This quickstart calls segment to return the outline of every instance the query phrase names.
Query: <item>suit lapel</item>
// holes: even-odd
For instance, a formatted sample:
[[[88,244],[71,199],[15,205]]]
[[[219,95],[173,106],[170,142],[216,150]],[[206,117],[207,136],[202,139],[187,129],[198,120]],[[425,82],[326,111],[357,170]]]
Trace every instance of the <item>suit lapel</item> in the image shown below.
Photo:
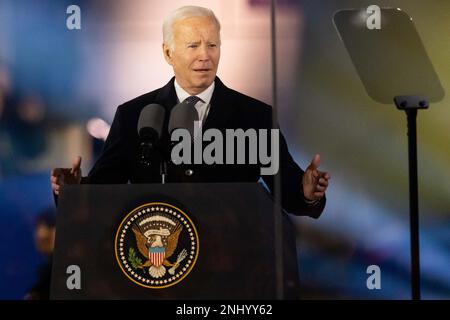
[[[171,109],[177,104],[177,97],[175,89],[174,84],[175,77],[171,77],[173,78],[163,87],[161,89],[155,99],[155,103],[157,103],[165,107],[166,111],[166,116],[170,113]]]
[[[169,145],[170,147],[170,137],[168,131],[168,125],[172,108],[177,104],[177,97],[174,85],[174,76],[165,86],[161,88],[155,99],[154,103],[161,105],[165,108],[165,112],[163,128],[161,137],[162,143],[161,142],[163,153],[169,154],[170,150]]]
[[[203,130],[206,130],[210,128],[215,128],[222,129],[227,127],[227,124],[232,117],[235,108],[235,104],[232,99],[231,90],[226,87],[218,77],[216,77],[215,82],[215,88],[211,100],[210,104],[211,104],[209,113],[203,126]]]
[[[232,117],[235,108],[235,104],[232,99],[231,90],[226,87],[218,77],[215,78],[215,87],[210,104],[211,104],[209,113],[203,126],[203,130],[206,130],[210,128],[226,128],[229,121]],[[175,91],[174,82],[175,78],[173,77],[164,87],[163,86],[155,99],[155,102],[165,107],[166,111],[165,122],[168,122],[172,108],[179,102]]]

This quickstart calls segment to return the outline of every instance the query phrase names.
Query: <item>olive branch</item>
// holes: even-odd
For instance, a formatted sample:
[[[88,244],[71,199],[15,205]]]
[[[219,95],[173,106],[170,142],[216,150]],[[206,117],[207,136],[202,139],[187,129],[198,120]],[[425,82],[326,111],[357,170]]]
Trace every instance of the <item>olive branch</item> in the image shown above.
[[[140,268],[142,268],[142,260],[138,257],[136,256],[136,252],[133,247],[129,249],[128,260],[133,268],[135,269]]]

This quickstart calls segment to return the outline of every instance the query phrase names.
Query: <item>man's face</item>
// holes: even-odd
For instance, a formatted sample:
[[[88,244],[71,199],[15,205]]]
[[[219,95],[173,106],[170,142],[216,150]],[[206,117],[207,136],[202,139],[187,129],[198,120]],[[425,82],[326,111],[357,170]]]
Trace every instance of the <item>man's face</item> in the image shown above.
[[[35,229],[35,243],[37,248],[39,252],[45,255],[49,255],[53,253],[55,240],[55,228],[53,227],[48,226],[44,224],[39,224]]]
[[[173,68],[176,79],[182,88],[192,95],[198,94],[211,85],[215,78],[220,57],[220,38],[218,29],[212,17],[195,17],[176,22],[173,26],[174,49],[171,53],[168,48],[164,43],[163,47],[165,59]]]

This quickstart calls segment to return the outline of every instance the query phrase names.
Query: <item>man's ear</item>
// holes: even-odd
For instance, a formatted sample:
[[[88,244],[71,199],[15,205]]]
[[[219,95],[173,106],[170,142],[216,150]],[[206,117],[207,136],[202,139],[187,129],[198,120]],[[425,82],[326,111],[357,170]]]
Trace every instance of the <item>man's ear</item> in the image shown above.
[[[168,46],[167,46],[164,42],[162,46],[163,52],[164,57],[168,64],[172,65],[172,58],[170,50]]]

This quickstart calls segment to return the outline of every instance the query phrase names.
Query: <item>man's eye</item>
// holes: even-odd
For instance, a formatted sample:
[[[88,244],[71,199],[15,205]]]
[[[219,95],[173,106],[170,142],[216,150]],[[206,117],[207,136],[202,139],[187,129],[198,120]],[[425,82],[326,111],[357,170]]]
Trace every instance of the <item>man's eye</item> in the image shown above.
[[[192,44],[193,45],[188,45],[188,48],[194,48],[198,47],[198,45]]]
[[[209,47],[213,47],[211,48],[218,46],[215,44],[209,44]]]

